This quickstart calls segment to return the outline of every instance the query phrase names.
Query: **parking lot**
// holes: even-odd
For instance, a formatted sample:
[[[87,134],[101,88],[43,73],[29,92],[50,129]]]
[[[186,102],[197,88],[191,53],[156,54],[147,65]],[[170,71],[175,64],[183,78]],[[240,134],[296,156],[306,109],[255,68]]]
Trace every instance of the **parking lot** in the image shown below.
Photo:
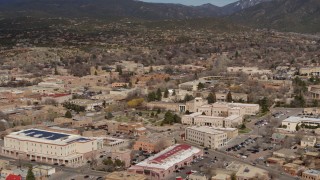
[[[185,178],[189,176],[191,174],[195,172],[203,172],[207,169],[214,167],[215,165],[218,166],[226,166],[229,164],[226,161],[218,157],[214,156],[208,151],[204,150],[205,155],[202,158],[198,158],[193,161],[190,165],[177,169],[170,179],[174,179],[174,178],[179,176],[183,178]]]

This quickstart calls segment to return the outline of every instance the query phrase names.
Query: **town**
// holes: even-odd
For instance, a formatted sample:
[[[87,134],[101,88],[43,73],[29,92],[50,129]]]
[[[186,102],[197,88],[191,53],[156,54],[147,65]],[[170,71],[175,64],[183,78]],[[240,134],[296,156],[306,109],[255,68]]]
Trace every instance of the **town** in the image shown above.
[[[285,32],[267,29],[251,29],[234,25],[217,26],[213,20],[179,20],[152,22],[129,19],[121,19],[115,23],[88,19],[50,18],[34,19],[28,17],[12,22],[0,21],[0,180],[83,180],[87,179],[104,180],[287,180],[320,180],[320,36]],[[38,24],[50,24],[46,28]]]

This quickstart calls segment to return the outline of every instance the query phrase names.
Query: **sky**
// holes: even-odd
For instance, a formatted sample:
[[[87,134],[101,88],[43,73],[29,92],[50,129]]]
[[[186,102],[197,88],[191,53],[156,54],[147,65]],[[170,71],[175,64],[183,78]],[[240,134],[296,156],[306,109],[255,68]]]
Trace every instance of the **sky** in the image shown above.
[[[142,0],[140,1],[150,2],[167,3],[177,3],[187,5],[200,5],[208,3],[219,6],[223,6],[230,3],[237,1],[238,0]]]

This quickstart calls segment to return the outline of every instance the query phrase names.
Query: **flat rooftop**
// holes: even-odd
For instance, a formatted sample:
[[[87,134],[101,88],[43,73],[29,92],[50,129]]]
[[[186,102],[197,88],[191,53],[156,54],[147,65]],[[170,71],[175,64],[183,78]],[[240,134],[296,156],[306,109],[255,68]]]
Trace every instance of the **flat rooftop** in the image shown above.
[[[316,175],[320,176],[320,170],[315,170],[312,169],[304,171],[304,173]]]
[[[320,119],[318,118],[314,118],[302,117],[294,116],[290,116],[290,117],[282,121],[285,122],[297,123],[302,122],[309,122],[320,123]]]
[[[16,132],[11,133],[6,136],[6,138],[13,138],[18,139],[24,141],[32,141],[42,143],[50,143],[60,145],[64,145],[76,142],[87,142],[92,140],[93,139],[86,138],[79,135],[60,133],[51,131],[36,129],[26,129],[28,130],[23,130]]]
[[[165,169],[165,170],[186,159],[193,156],[195,154],[201,152],[201,150],[195,147],[185,144],[178,144],[171,146],[160,152],[154,156],[150,157],[147,159],[135,165],[135,166],[149,168]]]
[[[224,133],[224,132],[211,127],[205,126],[195,126],[191,127],[187,127],[187,129],[190,129],[202,132],[209,134],[213,134],[212,135],[216,134],[220,134]]]

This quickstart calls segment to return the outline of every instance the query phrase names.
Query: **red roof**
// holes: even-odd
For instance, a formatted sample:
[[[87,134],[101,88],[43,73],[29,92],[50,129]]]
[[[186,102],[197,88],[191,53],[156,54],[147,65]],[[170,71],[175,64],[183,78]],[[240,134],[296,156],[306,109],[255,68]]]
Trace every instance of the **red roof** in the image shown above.
[[[56,98],[70,95],[71,94],[69,94],[50,94],[45,96],[50,97]]]
[[[179,145],[175,147],[169,151],[159,156],[152,160],[153,161],[160,163],[162,162],[162,160],[166,159],[171,156],[177,153],[191,148],[191,146],[190,145],[182,144],[180,145]]]
[[[22,180],[21,176],[19,175],[9,174],[6,178],[6,180]]]

